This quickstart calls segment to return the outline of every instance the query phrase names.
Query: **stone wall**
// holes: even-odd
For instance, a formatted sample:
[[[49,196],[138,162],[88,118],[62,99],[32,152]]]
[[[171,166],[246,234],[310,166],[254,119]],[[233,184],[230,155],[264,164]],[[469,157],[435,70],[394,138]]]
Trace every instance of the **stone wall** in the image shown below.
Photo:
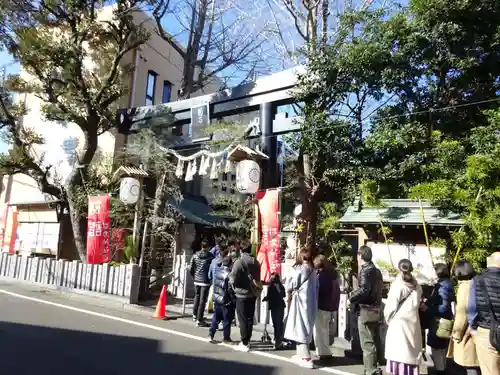
[[[11,279],[50,286],[60,289],[85,291],[111,295],[121,297],[130,303],[137,303],[138,289],[140,273],[138,265],[128,265],[112,266],[108,264],[101,264],[97,265],[85,264],[79,261],[73,261],[26,257],[25,256],[0,253],[0,279]]]

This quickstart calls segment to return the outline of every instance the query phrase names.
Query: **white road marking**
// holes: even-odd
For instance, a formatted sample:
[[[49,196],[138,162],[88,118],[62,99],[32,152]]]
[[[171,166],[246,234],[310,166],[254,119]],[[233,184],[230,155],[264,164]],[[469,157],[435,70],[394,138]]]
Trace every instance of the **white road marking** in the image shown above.
[[[1,289],[0,288],[0,293],[12,296],[18,298],[40,303],[52,306],[77,312],[98,317],[149,329],[198,341],[208,343],[206,338],[186,333],[135,321],[110,315],[62,304],[33,297]],[[252,354],[294,364],[296,364],[292,358],[283,357],[272,353],[260,351],[250,351],[249,354]],[[322,367],[317,369],[318,370],[338,375],[356,375],[356,374],[344,371],[326,367]],[[221,343],[217,346],[223,346],[236,351],[235,345]]]

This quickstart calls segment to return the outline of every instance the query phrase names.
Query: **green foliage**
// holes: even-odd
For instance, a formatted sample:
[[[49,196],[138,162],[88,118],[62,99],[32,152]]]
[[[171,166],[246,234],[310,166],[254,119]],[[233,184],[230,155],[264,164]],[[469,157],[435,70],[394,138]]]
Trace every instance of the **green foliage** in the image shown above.
[[[230,195],[220,195],[213,198],[212,202],[212,206],[216,215],[220,216],[228,221],[227,228],[229,229],[236,235],[242,238],[249,238],[254,224],[254,205],[249,203],[245,203],[241,201],[241,197]]]
[[[329,260],[334,262],[336,264],[336,268],[342,276],[343,280],[349,284],[352,287],[351,283],[352,263],[353,262],[352,249],[351,245],[344,240],[339,238],[335,239],[337,240],[332,240],[329,244],[328,251],[325,252],[325,256],[327,256]]]
[[[310,201],[314,194],[327,191],[328,200],[335,202],[340,212],[353,193],[361,197],[364,204],[378,208],[382,198],[412,198],[429,199],[443,209],[464,216],[465,227],[451,235],[455,248],[463,249],[463,255],[479,265],[498,242],[500,211],[498,207],[499,140],[498,81],[500,74],[500,34],[497,29],[500,10],[496,1],[409,0],[409,6],[396,13],[386,13],[382,10],[347,14],[340,21],[350,32],[348,38],[344,35],[310,54],[306,73],[300,77],[300,91],[297,96],[303,103],[304,131],[297,141],[302,153],[310,158],[310,175],[299,168],[296,175],[303,178],[302,190]],[[388,243],[389,238],[381,219],[382,231]],[[362,131],[366,138],[361,142]]]
[[[134,213],[134,207],[126,205],[118,198],[120,184],[120,180],[113,177],[113,157],[109,155],[98,154],[93,160],[89,168],[83,184],[71,187],[71,193],[73,197],[73,203],[82,217],[86,219],[88,212],[88,196],[110,195],[110,212],[111,226],[118,228],[129,228],[132,224]]]
[[[437,237],[435,238],[431,238],[430,241],[430,245],[431,247],[440,248],[446,248],[447,246],[447,242],[446,240],[442,238]]]
[[[394,278],[392,277],[396,277],[398,275],[398,271],[396,267],[389,263],[380,260],[376,262],[377,266],[382,272],[383,273],[387,273],[388,276]]]
[[[369,43],[382,46],[389,52],[392,58],[382,73],[385,91],[394,96],[392,100],[377,111],[372,118],[372,131],[366,142],[372,151],[374,166],[379,172],[374,175],[380,183],[381,193],[391,197],[405,196],[412,187],[419,183],[444,177],[439,173],[453,173],[444,166],[458,160],[464,160],[464,151],[459,139],[467,136],[472,128],[487,125],[484,109],[498,107],[497,94],[497,78],[500,74],[500,36],[496,19],[500,14],[500,10],[495,2],[484,2],[477,0],[466,0],[458,2],[447,0],[413,0],[405,10],[384,20],[377,21],[377,31]],[[480,28],[474,20],[480,20]],[[436,143],[442,143],[437,150]],[[440,185],[443,192],[446,186]]]
[[[336,233],[340,226],[339,221],[340,216],[334,203],[329,202],[325,202],[320,205],[320,211],[318,221],[318,234],[323,238],[327,238]]]
[[[41,100],[41,108],[44,119],[61,123],[61,126],[75,126],[83,140],[78,157],[79,167],[72,170],[64,186],[58,184],[51,166],[46,164],[37,151],[43,140],[26,121],[19,121],[27,109],[10,105],[9,95],[1,95],[0,100],[2,133],[10,143],[12,149],[0,158],[0,170],[6,174],[24,173],[35,180],[42,192],[65,201],[70,212],[76,247],[81,259],[85,259],[85,227],[81,222],[83,206],[73,194],[78,194],[91,171],[90,166],[98,149],[98,136],[113,127],[120,99],[127,93],[131,66],[123,59],[127,54],[147,41],[148,35],[141,25],[136,25],[133,20],[133,11],[139,2],[116,0],[107,20],[98,16],[106,3],[99,1],[82,2],[72,1],[52,1],[33,2],[9,0],[1,3],[0,48],[9,51],[23,68],[23,75],[10,77],[7,87],[12,92]]]
[[[135,255],[135,246],[133,238],[133,235],[128,235],[125,239],[125,246],[123,250],[124,257],[126,262],[130,262],[130,261]]]
[[[486,257],[496,248],[499,240],[500,198],[500,131],[500,109],[486,112],[489,120],[488,125],[471,129],[468,135],[458,140],[451,140],[443,136],[442,140],[436,147],[434,151],[436,158],[435,169],[440,178],[418,185],[411,189],[411,195],[426,198],[438,205],[444,210],[452,210],[461,214],[465,222],[464,228],[452,233],[452,239],[455,250],[463,250],[461,255],[474,263],[478,267],[485,262]],[[453,149],[457,149],[462,157],[453,157]]]

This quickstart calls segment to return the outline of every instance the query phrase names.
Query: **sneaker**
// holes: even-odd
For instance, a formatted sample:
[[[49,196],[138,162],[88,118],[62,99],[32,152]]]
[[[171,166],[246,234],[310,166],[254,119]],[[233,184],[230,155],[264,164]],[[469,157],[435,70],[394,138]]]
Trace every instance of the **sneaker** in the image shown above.
[[[234,344],[233,340],[230,338],[226,340],[223,340],[223,343],[229,345],[230,345]]]
[[[197,321],[197,318],[194,314],[192,317],[192,321],[195,322]]]
[[[298,363],[300,367],[306,368],[308,369],[312,369],[314,368],[314,364],[311,358],[301,358],[303,359],[299,359]]]
[[[208,338],[207,339],[208,342],[210,343],[214,343],[214,336],[213,334],[209,334]]]
[[[246,345],[241,342],[237,345],[236,350],[243,352],[249,352],[250,350],[250,346],[248,345]]]
[[[197,321],[196,323],[196,327],[208,327],[208,324],[206,322],[202,321]]]

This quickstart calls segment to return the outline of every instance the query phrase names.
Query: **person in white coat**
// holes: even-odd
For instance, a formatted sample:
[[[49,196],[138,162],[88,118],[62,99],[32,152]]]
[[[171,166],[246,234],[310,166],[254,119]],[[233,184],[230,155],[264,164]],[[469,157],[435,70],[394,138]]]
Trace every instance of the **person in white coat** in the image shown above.
[[[305,368],[312,368],[314,367],[309,348],[313,335],[313,329],[317,313],[318,297],[318,283],[317,274],[312,264],[311,254],[303,248],[298,255],[296,263],[292,269],[286,283],[285,287],[288,297],[288,314],[286,320],[285,339],[296,342],[296,354],[295,359],[299,365]]]
[[[387,361],[387,373],[394,375],[419,375],[419,363],[422,350],[422,338],[419,314],[419,309],[422,293],[422,289],[415,279],[412,274],[413,268],[411,261],[407,259],[402,259],[398,265],[399,274],[391,285],[384,311],[385,319],[388,325],[386,337],[385,353],[385,357]]]

